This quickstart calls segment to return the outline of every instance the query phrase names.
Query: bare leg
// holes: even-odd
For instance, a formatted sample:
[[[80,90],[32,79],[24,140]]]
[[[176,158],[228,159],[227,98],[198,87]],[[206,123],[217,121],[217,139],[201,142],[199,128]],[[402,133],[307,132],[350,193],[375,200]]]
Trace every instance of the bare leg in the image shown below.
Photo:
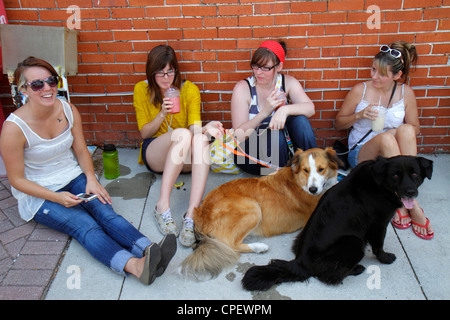
[[[132,274],[138,278],[140,277],[144,269],[145,257],[141,258],[130,258],[126,264],[124,270],[125,271],[131,274]]]
[[[186,215],[186,217],[193,219],[194,213],[194,208],[199,207],[202,200],[204,191],[208,176],[209,172],[209,152],[208,145],[209,141],[205,135],[199,133],[195,134],[192,140],[192,184],[189,205]]]
[[[147,161],[152,169],[158,172],[162,171],[163,172],[161,184],[160,196],[157,203],[157,212],[165,212],[170,206],[170,197],[175,181],[183,169],[185,160],[189,152],[191,141],[191,132],[187,129],[177,129],[161,136],[154,140],[149,146],[146,152]]]

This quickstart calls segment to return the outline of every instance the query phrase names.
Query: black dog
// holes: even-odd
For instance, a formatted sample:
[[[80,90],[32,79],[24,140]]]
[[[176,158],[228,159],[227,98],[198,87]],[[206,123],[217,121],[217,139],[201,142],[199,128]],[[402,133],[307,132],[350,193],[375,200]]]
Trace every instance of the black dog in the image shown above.
[[[248,290],[267,290],[274,284],[293,281],[305,281],[310,277],[315,277],[326,284],[335,285],[340,284],[346,276],[361,274],[366,269],[358,263],[363,258],[366,245],[370,244],[375,255],[381,263],[390,264],[396,259],[395,254],[384,252],[383,247],[387,226],[396,211],[404,203],[407,208],[411,206],[414,198],[418,196],[418,188],[425,178],[431,179],[432,171],[432,161],[421,157],[405,156],[399,156],[388,159],[380,157],[376,160],[367,161],[360,164],[344,179],[324,194],[302,232],[297,237],[292,248],[297,258],[291,261],[273,260],[266,266],[256,266],[249,269],[242,280],[243,287]]]

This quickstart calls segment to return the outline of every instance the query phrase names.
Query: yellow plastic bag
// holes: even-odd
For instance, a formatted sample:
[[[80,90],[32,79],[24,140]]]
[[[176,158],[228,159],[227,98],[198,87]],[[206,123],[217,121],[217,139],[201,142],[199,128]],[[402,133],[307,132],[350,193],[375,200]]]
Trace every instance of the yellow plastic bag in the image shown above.
[[[234,162],[234,154],[232,150],[236,149],[237,145],[233,137],[234,131],[235,130],[231,129],[226,131],[226,133],[220,139],[216,139],[210,146],[210,169],[214,172],[224,173],[229,174],[239,174],[240,170]]]

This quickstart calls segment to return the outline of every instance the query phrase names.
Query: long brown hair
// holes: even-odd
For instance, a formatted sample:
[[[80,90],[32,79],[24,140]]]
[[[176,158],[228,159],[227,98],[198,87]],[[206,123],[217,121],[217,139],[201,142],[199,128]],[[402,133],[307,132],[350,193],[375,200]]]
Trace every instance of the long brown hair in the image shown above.
[[[150,97],[150,102],[156,106],[162,104],[163,98],[161,91],[158,85],[155,80],[155,73],[160,71],[164,69],[168,63],[175,72],[175,77],[174,75],[173,85],[179,89],[181,89],[181,77],[180,73],[177,59],[174,50],[170,46],[166,45],[159,45],[152,49],[148,55],[147,59],[146,68],[146,74],[148,82],[148,86]]]
[[[27,79],[25,79],[24,72],[27,69],[31,67],[41,67],[46,69],[50,72],[52,76],[59,76],[58,74],[52,65],[46,61],[41,59],[30,56],[18,64],[18,65],[14,73],[14,78],[13,85],[14,83],[17,87],[19,89],[25,85],[27,81]]]
[[[392,71],[394,75],[401,71],[402,71],[403,84],[404,82],[405,84],[408,80],[411,67],[417,64],[418,57],[416,48],[414,45],[407,43],[403,41],[397,41],[390,44],[389,46],[391,49],[395,49],[401,52],[401,58],[396,58],[392,56],[389,52],[380,52],[375,56],[374,60],[378,61],[379,69],[382,75],[386,76],[388,73],[388,67],[390,67],[390,71]]]

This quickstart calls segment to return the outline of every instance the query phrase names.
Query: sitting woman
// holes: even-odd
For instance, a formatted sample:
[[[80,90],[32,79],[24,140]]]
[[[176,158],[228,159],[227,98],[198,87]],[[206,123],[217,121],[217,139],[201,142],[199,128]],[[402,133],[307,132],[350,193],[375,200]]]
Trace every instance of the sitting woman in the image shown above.
[[[136,84],[134,91],[134,105],[136,112],[138,127],[144,140],[141,147],[140,162],[145,164],[148,169],[155,173],[162,173],[160,195],[154,211],[154,215],[160,231],[164,234],[170,233],[178,234],[178,229],[172,217],[170,206],[170,195],[177,178],[181,172],[192,172],[192,181],[189,205],[184,217],[180,238],[180,243],[185,246],[191,246],[195,241],[193,216],[195,207],[200,205],[203,195],[209,171],[209,139],[205,136],[207,132],[210,136],[221,137],[224,131],[221,122],[211,122],[202,127],[200,113],[200,93],[198,87],[189,81],[182,82],[177,60],[174,50],[170,46],[161,45],[152,49],[148,56],[146,67],[147,79]],[[173,100],[164,94],[170,88],[176,88],[180,91],[179,102],[179,109],[176,113],[172,112],[175,105]]]
[[[402,41],[398,41],[388,45],[383,45],[373,60],[372,64],[371,75],[372,80],[355,85],[347,95],[341,108],[337,115],[335,125],[336,129],[341,130],[352,128],[349,137],[349,148],[356,146],[348,155],[349,165],[353,167],[365,160],[374,159],[379,155],[386,157],[391,157],[399,155],[417,155],[416,137],[419,133],[420,127],[418,116],[417,103],[413,90],[407,84],[411,64],[417,64],[417,54],[415,46]],[[406,204],[408,208],[403,207],[396,212],[392,222],[395,227],[401,229],[409,228],[413,223],[413,232],[422,239],[433,239],[433,230],[419,205],[415,199],[414,203]],[[371,131],[372,123],[377,117],[377,112],[372,107],[380,104],[387,107],[387,111],[383,129],[379,131]],[[397,90],[397,81],[403,79],[403,83]]]
[[[75,106],[57,98],[58,75],[52,66],[44,60],[31,57],[20,63],[15,71],[14,80],[18,88],[27,98],[27,102],[8,117],[3,126],[0,145],[13,195],[18,201],[18,207],[21,217],[27,221],[32,220],[73,237],[98,260],[120,274],[130,273],[136,276],[144,284],[151,284],[156,277],[162,274],[176,251],[176,238],[172,236],[165,237],[158,246],[143,235],[130,223],[113,211],[109,194],[96,178],[92,161],[84,139],[80,114]],[[99,198],[86,202],[78,197],[80,193],[94,194]]]
[[[282,167],[287,164],[289,153],[287,138],[293,142],[293,150],[299,148],[305,150],[316,147],[315,137],[308,118],[314,115],[314,105],[304,91],[300,83],[294,77],[280,73],[284,65],[286,53],[286,43],[268,40],[262,43],[255,52],[250,63],[253,73],[251,77],[240,81],[234,86],[231,103],[231,109],[232,125],[238,137],[241,141],[245,139],[245,152],[256,158],[260,159],[266,149],[272,163]],[[257,175],[261,174],[261,166],[248,159],[238,158],[234,160],[242,170]],[[264,140],[260,136],[268,129]],[[256,136],[256,146],[252,145],[254,136]],[[258,132],[259,128],[265,130]],[[256,135],[251,134],[256,131]],[[253,148],[255,152],[250,152]]]

